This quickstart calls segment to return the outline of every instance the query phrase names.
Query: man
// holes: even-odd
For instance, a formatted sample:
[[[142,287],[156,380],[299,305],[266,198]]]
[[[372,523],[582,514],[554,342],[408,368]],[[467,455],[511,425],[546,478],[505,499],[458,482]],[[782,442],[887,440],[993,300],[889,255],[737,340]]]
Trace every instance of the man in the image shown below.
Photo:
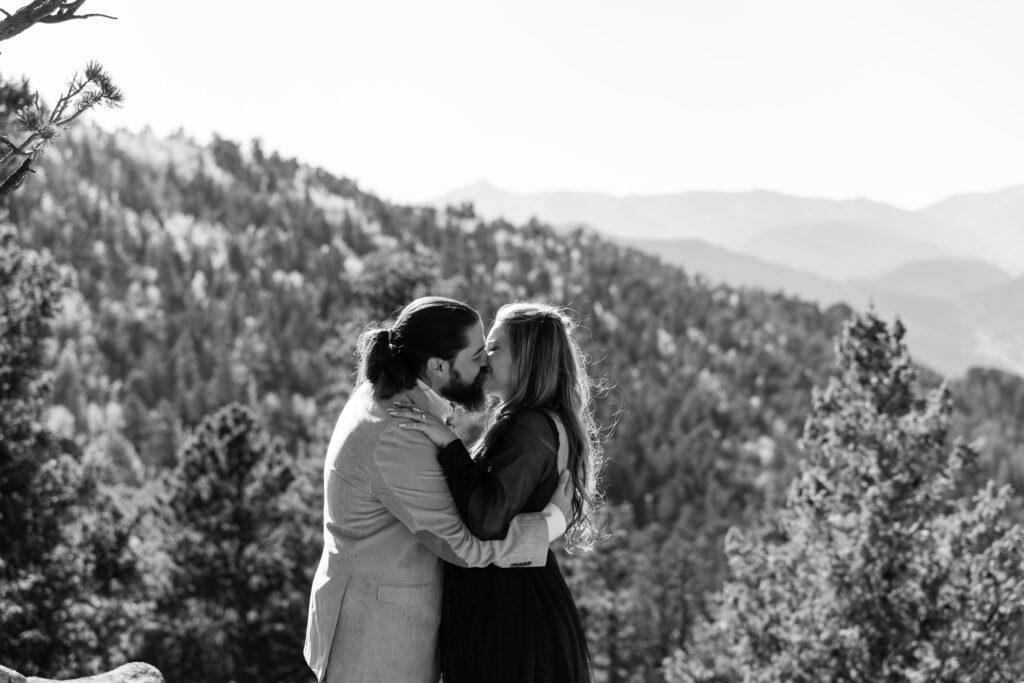
[[[387,413],[398,399],[414,404],[417,410],[450,420],[453,402],[475,410],[484,404],[483,379],[487,369],[483,329],[478,313],[464,303],[440,297],[424,297],[406,305],[391,330],[371,328],[359,338],[359,385],[339,417],[326,455],[324,489],[324,550],[312,586],[304,656],[319,680],[334,683],[384,681],[436,683],[439,677],[438,641],[443,560],[465,566],[539,567],[545,564],[548,543],[564,533],[572,489],[565,475],[544,512],[516,516],[504,541],[482,541],[473,537],[462,523],[437,459],[437,449],[420,431],[402,429]]]

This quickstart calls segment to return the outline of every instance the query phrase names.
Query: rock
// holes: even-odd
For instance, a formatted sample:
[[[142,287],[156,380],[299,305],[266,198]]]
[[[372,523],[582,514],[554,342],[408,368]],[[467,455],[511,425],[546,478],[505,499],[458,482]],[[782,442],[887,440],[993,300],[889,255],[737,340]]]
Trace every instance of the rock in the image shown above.
[[[0,665],[0,683],[26,683],[26,678],[17,672]]]
[[[119,667],[111,671],[93,676],[79,678],[61,681],[35,677],[25,677],[18,673],[0,665],[0,683],[165,683],[163,676],[156,668],[148,664],[140,662],[133,662]]]

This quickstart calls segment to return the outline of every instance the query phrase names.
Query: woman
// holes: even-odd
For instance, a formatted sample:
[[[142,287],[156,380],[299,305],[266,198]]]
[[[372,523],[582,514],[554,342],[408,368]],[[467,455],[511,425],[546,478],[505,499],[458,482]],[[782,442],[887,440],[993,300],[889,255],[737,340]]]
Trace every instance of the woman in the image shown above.
[[[569,550],[589,550],[595,539],[596,486],[602,452],[591,412],[591,382],[586,372],[585,359],[571,335],[575,323],[553,306],[518,302],[501,308],[486,341],[489,369],[484,388],[499,401],[490,414],[489,426],[474,447],[472,457],[456,434],[438,420],[421,416],[408,405],[399,403],[394,415],[409,419],[403,427],[423,431],[441,450],[438,457],[466,526],[480,539],[503,538],[515,514],[542,510],[554,490],[561,470],[569,468],[575,488],[566,539]],[[591,680],[589,656],[580,617],[553,553],[549,549],[546,567],[532,569],[464,568],[446,564],[441,631],[441,656],[445,683],[518,682],[584,683]]]

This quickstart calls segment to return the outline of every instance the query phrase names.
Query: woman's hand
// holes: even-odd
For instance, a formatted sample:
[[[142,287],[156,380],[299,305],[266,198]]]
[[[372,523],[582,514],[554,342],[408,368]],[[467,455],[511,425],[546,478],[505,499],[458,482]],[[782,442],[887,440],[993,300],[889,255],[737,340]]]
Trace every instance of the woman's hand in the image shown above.
[[[440,418],[425,412],[408,403],[400,401],[394,401],[395,408],[388,410],[389,415],[404,420],[398,425],[405,429],[411,429],[422,432],[439,448],[443,448],[460,437],[452,429],[443,423]]]

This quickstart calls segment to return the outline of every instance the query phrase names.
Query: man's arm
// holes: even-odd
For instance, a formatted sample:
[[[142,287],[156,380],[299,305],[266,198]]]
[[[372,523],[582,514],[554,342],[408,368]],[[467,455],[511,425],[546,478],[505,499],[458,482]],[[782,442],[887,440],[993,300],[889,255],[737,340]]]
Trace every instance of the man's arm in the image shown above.
[[[473,536],[460,518],[443,473],[436,457],[437,449],[426,436],[413,430],[402,430],[396,421],[382,432],[372,455],[371,489],[390,512],[433,552],[446,561],[465,567],[482,567],[493,563],[502,567],[545,566],[548,545],[548,523],[543,513],[529,513],[516,516],[510,525],[506,539],[499,541],[482,541]]]

